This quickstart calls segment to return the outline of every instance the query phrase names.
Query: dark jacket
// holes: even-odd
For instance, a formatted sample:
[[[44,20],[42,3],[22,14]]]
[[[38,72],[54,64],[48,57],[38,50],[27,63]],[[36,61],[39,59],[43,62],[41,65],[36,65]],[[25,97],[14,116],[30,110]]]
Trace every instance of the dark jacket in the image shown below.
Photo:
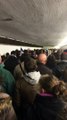
[[[62,79],[63,73],[63,72],[65,68],[67,65],[67,61],[60,61],[54,69],[53,67],[53,74],[60,79],[61,77]]]
[[[32,120],[67,120],[67,102],[65,103],[61,98],[57,98],[52,96],[43,96],[37,95],[33,105],[29,107],[28,112],[27,110],[27,114],[23,120],[29,120],[27,119]]]
[[[22,116],[21,118],[22,115],[25,116],[26,112],[25,112],[27,109],[30,103],[31,104],[32,104],[35,98],[36,94],[35,88],[34,85],[32,85],[26,81],[25,80],[24,78],[21,79],[16,82],[16,84],[14,93],[14,97],[13,102],[14,108],[16,112],[18,119],[21,120]]]
[[[44,74],[52,74],[52,71],[47,67],[45,67],[47,66],[42,63],[39,63],[38,61],[37,66],[38,66],[37,70],[41,72],[40,73],[43,75]]]
[[[62,61],[58,63],[59,68],[60,66],[61,71],[63,71],[67,65],[67,60],[62,60]]]

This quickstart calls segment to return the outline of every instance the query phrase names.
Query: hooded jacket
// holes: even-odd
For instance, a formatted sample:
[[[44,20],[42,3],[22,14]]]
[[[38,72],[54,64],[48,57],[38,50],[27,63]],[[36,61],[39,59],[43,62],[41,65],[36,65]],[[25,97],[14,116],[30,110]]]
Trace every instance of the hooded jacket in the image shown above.
[[[21,119],[20,115],[21,116],[23,112],[23,116],[25,114],[24,109],[26,112],[26,108],[28,108],[28,105],[33,103],[34,100],[37,92],[36,91],[36,84],[37,84],[39,80],[41,75],[40,74],[39,72],[36,71],[32,72],[31,72],[24,76],[19,80],[17,80],[15,89],[13,104],[18,117],[19,117],[18,119],[20,120]]]

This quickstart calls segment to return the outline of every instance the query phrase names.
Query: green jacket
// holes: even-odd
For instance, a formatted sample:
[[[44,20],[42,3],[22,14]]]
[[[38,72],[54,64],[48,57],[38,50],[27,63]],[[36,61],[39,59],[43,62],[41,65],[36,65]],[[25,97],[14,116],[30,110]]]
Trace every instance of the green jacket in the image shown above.
[[[15,80],[11,73],[4,68],[3,65],[0,64],[0,75],[3,79],[3,87],[6,93],[7,93],[12,96],[14,90]]]

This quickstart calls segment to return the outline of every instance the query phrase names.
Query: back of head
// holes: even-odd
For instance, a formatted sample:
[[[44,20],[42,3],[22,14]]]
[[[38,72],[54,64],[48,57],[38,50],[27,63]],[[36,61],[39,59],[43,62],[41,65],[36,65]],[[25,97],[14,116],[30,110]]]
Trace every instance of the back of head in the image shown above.
[[[15,51],[11,51],[11,55],[16,55]]]
[[[12,56],[10,56],[6,59],[4,63],[5,67],[4,68],[8,70],[13,74],[14,70],[14,69],[18,63],[18,59],[14,56],[10,55]]]
[[[49,55],[47,59],[47,66],[50,68],[54,68],[56,65],[56,60],[54,55]]]
[[[31,72],[35,71],[37,66],[36,67],[36,62],[33,58],[29,57],[26,57],[28,58],[24,61],[24,65],[25,69],[27,72]]]
[[[55,76],[46,74],[47,75],[43,75],[40,80],[39,83],[41,88],[43,88],[47,93],[51,93],[56,96],[58,96],[63,95],[66,89],[66,85],[63,81],[59,81]]]
[[[39,53],[38,59],[40,63],[46,64],[47,58],[46,54],[42,54],[44,53],[40,54]]]

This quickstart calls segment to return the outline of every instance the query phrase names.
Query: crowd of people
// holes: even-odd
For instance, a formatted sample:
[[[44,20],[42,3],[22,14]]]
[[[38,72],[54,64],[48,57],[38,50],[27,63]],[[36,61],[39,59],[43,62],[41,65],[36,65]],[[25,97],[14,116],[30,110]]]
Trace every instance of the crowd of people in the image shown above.
[[[48,51],[48,50],[41,49],[39,50],[22,50],[22,48],[19,52],[19,50],[11,51],[11,53],[6,53],[6,55],[1,55],[0,58],[0,120],[29,120],[67,120],[67,50],[63,50],[62,52],[58,52],[52,51],[52,52],[49,56]]]

